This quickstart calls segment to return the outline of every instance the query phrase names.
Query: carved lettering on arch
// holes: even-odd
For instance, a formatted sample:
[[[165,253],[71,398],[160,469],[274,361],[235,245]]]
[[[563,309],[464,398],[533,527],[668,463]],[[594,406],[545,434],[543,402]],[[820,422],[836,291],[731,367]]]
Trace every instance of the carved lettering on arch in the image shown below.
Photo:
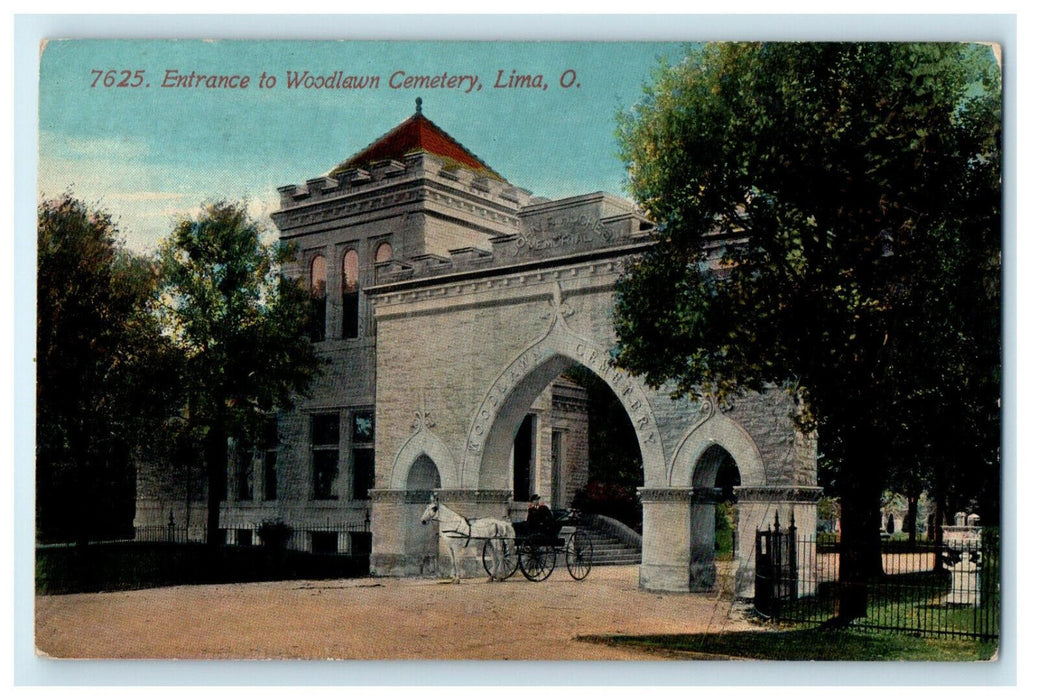
[[[553,321],[545,336],[514,359],[493,384],[480,405],[470,430],[466,445],[468,453],[477,460],[484,447],[497,411],[511,391],[526,378],[530,370],[546,357],[555,354],[571,357],[594,371],[612,388],[627,411],[640,443],[659,450],[659,437],[650,405],[635,380],[622,370],[611,365],[609,353],[572,333],[566,325],[560,310],[562,303],[562,289],[557,284],[552,300],[555,313]],[[544,345],[549,337],[555,338],[551,346]]]
[[[535,365],[544,356],[544,351],[535,347],[527,350],[518,357],[509,368],[498,380],[484,399],[477,414],[477,419],[471,431],[473,437],[468,442],[469,451],[477,453],[481,451],[494,414],[497,408],[511,390],[523,380],[528,370]]]
[[[649,409],[635,391],[633,381],[626,373],[610,364],[608,356],[582,342],[577,342],[574,347],[574,355],[584,364],[598,373],[614,391],[626,408],[630,416],[636,432],[644,444],[654,444],[657,438],[653,429]]]

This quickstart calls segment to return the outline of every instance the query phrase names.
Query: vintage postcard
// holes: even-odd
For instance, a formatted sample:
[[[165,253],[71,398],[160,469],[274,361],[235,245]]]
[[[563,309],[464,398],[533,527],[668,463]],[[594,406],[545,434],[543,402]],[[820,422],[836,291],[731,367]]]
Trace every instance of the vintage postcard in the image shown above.
[[[35,649],[41,659],[870,660],[997,661],[1005,618],[1001,492],[1003,47],[992,43],[347,41],[50,39],[40,46],[37,209]]]

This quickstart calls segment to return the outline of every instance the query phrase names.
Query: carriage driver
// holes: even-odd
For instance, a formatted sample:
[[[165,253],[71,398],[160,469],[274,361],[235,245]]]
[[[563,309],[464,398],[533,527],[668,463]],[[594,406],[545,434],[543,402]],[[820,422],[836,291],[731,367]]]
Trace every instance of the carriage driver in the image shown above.
[[[532,530],[539,533],[543,533],[549,530],[554,521],[554,517],[549,507],[541,502],[539,495],[535,494],[531,496],[527,517],[527,522]]]

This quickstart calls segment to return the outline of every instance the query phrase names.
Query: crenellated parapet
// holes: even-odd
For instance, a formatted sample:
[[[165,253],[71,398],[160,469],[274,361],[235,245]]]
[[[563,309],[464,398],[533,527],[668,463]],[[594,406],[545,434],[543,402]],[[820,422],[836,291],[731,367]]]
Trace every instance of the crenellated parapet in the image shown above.
[[[472,245],[448,250],[448,256],[420,255],[376,265],[376,286],[455,274],[532,264],[569,257],[607,252],[615,253],[626,248],[641,248],[649,243],[653,225],[629,202],[605,193],[600,192],[557,200],[537,200],[518,210],[516,228],[512,231],[489,238],[490,251]]]
[[[365,216],[394,205],[409,204],[463,212],[488,228],[487,234],[494,235],[518,229],[518,211],[531,201],[531,193],[505,181],[485,176],[455,165],[447,159],[417,151],[397,159],[387,159],[337,173],[309,179],[302,185],[286,185],[278,188],[281,209],[271,216],[284,235],[290,237],[296,229]]]

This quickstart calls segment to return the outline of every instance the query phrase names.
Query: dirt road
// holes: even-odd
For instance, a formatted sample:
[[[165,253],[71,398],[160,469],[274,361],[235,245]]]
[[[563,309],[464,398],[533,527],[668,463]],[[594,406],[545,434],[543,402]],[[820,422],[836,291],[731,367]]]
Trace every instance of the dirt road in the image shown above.
[[[638,568],[632,567],[597,567],[585,581],[575,582],[562,570],[543,583],[530,583],[518,575],[500,584],[472,578],[457,585],[431,580],[375,578],[175,587],[126,592],[37,597],[35,616],[37,653],[54,657],[89,658],[269,659],[290,658],[329,659],[436,659],[643,660],[657,658],[645,653],[576,641],[577,635],[668,633],[748,629],[749,623],[728,620],[731,602],[704,595],[651,593],[637,589]]]

